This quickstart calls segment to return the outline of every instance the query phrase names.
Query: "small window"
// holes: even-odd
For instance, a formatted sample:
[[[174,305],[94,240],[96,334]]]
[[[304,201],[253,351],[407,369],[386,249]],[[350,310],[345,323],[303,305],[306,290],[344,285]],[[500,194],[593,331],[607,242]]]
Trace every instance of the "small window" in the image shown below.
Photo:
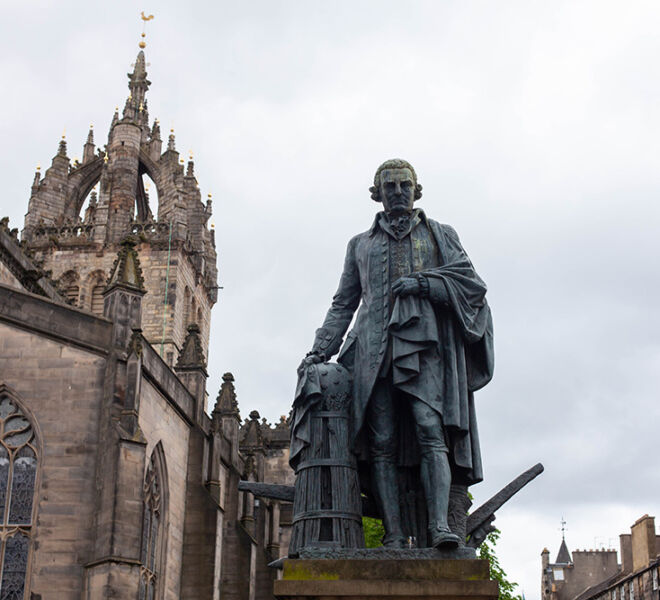
[[[652,586],[653,590],[657,590],[658,588],[658,572],[657,568],[654,568],[652,572]]]
[[[629,600],[635,600],[634,587],[634,582],[635,581],[631,580],[628,585],[629,587]]]
[[[563,581],[564,579],[564,574],[563,569],[559,568],[555,568],[554,570],[553,568],[553,576],[555,581]]]
[[[104,303],[103,292],[105,286],[101,284],[102,285],[97,285],[92,288],[91,301],[91,311],[97,315],[103,315],[104,309]]]
[[[65,293],[65,297],[68,303],[75,306],[78,304],[79,292],[79,285],[71,285],[66,288]]]
[[[617,590],[615,587],[611,592],[611,600],[617,600]]]

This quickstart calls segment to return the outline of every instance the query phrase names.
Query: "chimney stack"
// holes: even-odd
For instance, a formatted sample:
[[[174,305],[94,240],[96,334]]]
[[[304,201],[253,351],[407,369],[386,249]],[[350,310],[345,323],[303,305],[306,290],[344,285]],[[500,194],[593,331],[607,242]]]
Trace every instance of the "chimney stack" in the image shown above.
[[[654,518],[646,514],[636,521],[631,528],[632,554],[633,571],[649,566],[650,561],[656,557],[656,542]]]

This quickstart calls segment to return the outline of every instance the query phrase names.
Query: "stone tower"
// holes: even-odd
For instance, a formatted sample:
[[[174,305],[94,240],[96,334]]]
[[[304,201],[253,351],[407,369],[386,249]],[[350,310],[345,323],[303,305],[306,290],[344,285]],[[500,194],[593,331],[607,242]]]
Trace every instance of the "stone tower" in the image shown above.
[[[128,74],[129,93],[121,116],[115,110],[105,148],[96,150],[91,127],[83,150],[82,163],[69,160],[65,138],[60,141],[58,151],[42,178],[38,169],[34,179],[22,236],[26,249],[41,268],[52,273],[69,302],[81,308],[103,315],[103,292],[122,241],[129,235],[135,240],[143,271],[146,294],[142,303],[142,326],[145,337],[172,367],[183,345],[189,325],[197,324],[204,353],[208,357],[210,311],[217,299],[217,274],[214,232],[206,228],[211,212],[211,201],[202,202],[192,157],[185,168],[176,149],[174,133],[170,133],[164,153],[158,119],[150,125],[146,95],[149,87],[144,52],[140,50],[132,73]],[[145,177],[151,180],[158,198],[156,216],[151,212]]]

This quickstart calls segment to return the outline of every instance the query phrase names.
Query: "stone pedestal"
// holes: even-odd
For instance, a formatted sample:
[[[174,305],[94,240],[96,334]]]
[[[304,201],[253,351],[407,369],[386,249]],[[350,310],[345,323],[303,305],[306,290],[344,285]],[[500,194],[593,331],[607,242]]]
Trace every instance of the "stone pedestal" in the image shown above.
[[[280,600],[358,600],[391,598],[398,600],[418,599],[433,600],[498,600],[498,584],[490,580],[488,562],[484,560],[454,560],[420,559],[414,560],[308,559],[308,560],[284,560],[283,579],[274,582],[274,596]]]

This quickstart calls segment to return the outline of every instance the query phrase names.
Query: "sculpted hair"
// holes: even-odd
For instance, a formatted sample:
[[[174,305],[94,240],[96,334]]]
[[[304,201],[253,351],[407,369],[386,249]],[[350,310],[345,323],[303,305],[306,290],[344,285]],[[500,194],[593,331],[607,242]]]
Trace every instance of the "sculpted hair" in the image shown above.
[[[389,159],[379,166],[374,176],[374,184],[369,189],[372,199],[377,202],[381,202],[379,190],[381,172],[388,169],[399,169],[406,168],[411,171],[415,188],[414,200],[419,200],[422,196],[422,186],[417,181],[417,176],[414,168],[408,161],[401,159]]]

